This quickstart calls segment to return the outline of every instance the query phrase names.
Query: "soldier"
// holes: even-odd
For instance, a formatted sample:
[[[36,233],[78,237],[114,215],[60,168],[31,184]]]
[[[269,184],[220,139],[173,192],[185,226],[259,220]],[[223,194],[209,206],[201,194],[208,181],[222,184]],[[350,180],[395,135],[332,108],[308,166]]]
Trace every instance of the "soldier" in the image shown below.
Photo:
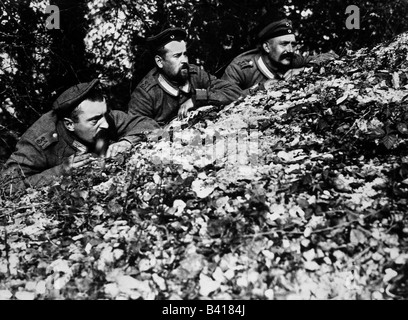
[[[147,39],[153,52],[156,66],[142,79],[133,92],[128,107],[128,112],[135,115],[146,116],[153,119],[162,127],[175,118],[181,119],[187,116],[188,111],[194,108],[206,105],[226,105],[238,99],[242,93],[239,87],[227,81],[218,79],[197,66],[189,63],[186,50],[186,32],[179,28],[169,28],[155,36]]]
[[[88,83],[81,83],[66,90],[53,102],[53,108],[34,123],[23,135],[16,146],[16,150],[7,161],[1,175],[3,180],[2,185],[13,192],[22,188],[44,186],[54,181],[56,177],[69,173],[72,169],[82,167],[89,164],[98,156],[114,157],[119,153],[127,151],[143,138],[144,125],[151,120],[140,117],[132,117],[122,111],[114,110],[109,112],[104,96],[97,86],[98,78]]]
[[[313,63],[319,64],[323,62],[338,57],[334,54],[327,53],[311,57],[304,57],[294,52],[296,45],[296,38],[292,26],[292,22],[287,19],[281,19],[268,24],[257,34],[257,48],[243,53],[235,58],[227,67],[221,79],[227,80],[239,86],[247,94],[255,92],[261,89],[265,89],[278,80],[288,80],[303,71],[305,67]]]

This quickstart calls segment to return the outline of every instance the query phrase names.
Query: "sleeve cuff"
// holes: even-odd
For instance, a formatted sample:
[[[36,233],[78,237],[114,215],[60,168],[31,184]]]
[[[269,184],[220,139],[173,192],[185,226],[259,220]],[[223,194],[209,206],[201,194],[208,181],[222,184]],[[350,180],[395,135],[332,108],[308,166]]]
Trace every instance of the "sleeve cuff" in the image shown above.
[[[196,89],[196,98],[195,96],[196,101],[207,101],[208,99],[208,94],[206,89]]]
[[[146,135],[142,134],[139,134],[141,135],[128,136],[120,139],[119,141],[125,141],[129,142],[132,146],[134,146],[138,143],[144,140],[143,137]]]
[[[252,86],[252,87],[248,89],[250,94],[253,94],[260,90],[265,90],[264,84],[263,83],[259,83]]]

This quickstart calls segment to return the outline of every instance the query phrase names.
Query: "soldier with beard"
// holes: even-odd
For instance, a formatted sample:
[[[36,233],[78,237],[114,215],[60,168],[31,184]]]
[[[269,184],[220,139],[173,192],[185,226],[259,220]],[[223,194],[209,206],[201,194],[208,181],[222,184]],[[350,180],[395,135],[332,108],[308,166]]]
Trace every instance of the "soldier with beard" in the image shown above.
[[[47,185],[55,181],[56,177],[70,173],[72,169],[83,167],[89,164],[99,156],[106,157],[113,157],[128,150],[135,144],[144,138],[143,133],[146,123],[150,128],[152,120],[138,116],[130,116],[125,112],[117,110],[109,110],[101,90],[97,88],[98,78],[88,83],[81,83],[69,88],[58,97],[53,104],[53,108],[34,123],[22,136],[16,146],[16,150],[5,163],[6,168],[1,174],[1,184],[4,189],[14,191],[29,187],[35,187]]]
[[[246,94],[252,93],[258,90],[267,88],[275,82],[281,80],[290,80],[296,75],[302,72],[306,66],[310,66],[314,64],[320,64],[326,61],[336,59],[337,55],[329,53],[325,53],[314,56],[304,57],[294,52],[297,44],[291,21],[287,19],[281,19],[268,24],[258,32],[257,39],[257,48],[243,53],[234,59],[227,67],[221,79],[226,80],[238,85]]]
[[[186,49],[186,32],[179,28],[169,28],[155,36],[147,39],[153,51],[156,66],[142,79],[133,92],[128,107],[128,112],[135,115],[146,116],[154,120],[160,127],[164,126],[176,118],[182,119],[187,116],[189,110],[206,105],[226,105],[238,99],[242,94],[239,87],[227,81],[218,79],[201,68],[193,64],[189,64]]]

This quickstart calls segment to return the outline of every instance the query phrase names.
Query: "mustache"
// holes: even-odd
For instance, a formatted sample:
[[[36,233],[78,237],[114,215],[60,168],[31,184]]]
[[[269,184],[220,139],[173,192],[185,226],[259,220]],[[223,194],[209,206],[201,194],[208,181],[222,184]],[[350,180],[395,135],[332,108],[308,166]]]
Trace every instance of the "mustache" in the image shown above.
[[[289,59],[290,59],[290,60],[294,58],[294,53],[285,53],[281,55],[280,60]]]
[[[181,67],[181,71],[182,70],[184,69],[189,70],[189,64],[187,63],[183,63]]]

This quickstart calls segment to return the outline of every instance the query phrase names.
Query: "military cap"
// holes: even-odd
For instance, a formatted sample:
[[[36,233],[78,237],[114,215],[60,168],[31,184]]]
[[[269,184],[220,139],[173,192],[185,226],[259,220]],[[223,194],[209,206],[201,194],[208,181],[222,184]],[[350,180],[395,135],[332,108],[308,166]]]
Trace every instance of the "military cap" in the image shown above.
[[[290,20],[286,19],[280,19],[282,20],[275,21],[269,24],[261,30],[258,34],[258,42],[262,42],[266,40],[280,36],[294,33],[292,27],[292,23]]]
[[[172,41],[181,41],[186,39],[187,36],[186,31],[180,28],[169,28],[165,30],[154,36],[150,37],[147,39],[147,43],[150,45],[153,50],[156,50],[161,47]]]
[[[59,113],[64,113],[73,110],[73,108],[83,101],[84,97],[88,94],[90,90],[96,86],[99,82],[99,79],[95,79],[90,82],[86,83],[80,83],[71,87],[65,91],[54,101],[53,106],[53,110]]]

